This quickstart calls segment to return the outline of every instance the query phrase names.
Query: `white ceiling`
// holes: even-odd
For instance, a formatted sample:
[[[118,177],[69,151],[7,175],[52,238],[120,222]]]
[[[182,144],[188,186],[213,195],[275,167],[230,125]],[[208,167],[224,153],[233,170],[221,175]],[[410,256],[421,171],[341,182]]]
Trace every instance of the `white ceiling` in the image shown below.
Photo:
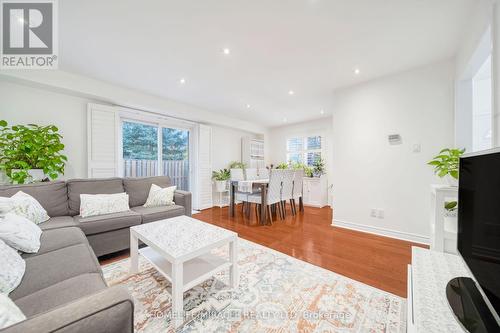
[[[320,110],[325,109],[324,117],[331,114],[332,90],[373,78],[452,57],[456,52],[463,27],[475,4],[475,0],[177,0],[148,1],[126,0],[59,0],[60,69],[99,79],[190,104],[241,119],[253,121],[265,126],[284,125],[284,117],[290,123],[322,117]],[[226,56],[222,50],[227,47],[232,52]],[[183,86],[178,82],[181,78],[187,79]],[[359,76],[354,74],[355,67],[360,69]],[[293,96],[288,95],[289,90],[296,92]]]

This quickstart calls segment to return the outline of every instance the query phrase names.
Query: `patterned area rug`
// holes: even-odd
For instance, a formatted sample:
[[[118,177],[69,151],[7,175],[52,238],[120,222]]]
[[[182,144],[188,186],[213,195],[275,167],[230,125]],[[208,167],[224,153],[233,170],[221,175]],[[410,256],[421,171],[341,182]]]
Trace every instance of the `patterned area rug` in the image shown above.
[[[229,272],[224,272],[184,293],[184,310],[186,314],[184,325],[179,328],[180,332],[368,332],[405,332],[406,300],[399,297],[294,258],[260,245],[240,239],[238,258],[240,278],[237,290],[230,290],[227,286]],[[129,258],[103,266],[104,275],[109,285],[124,284],[131,292],[135,300],[135,332],[174,332],[170,322],[170,297],[168,291],[171,284],[144,259],[140,257],[140,274],[128,277]],[[218,255],[227,257],[227,249],[223,248],[213,251]]]

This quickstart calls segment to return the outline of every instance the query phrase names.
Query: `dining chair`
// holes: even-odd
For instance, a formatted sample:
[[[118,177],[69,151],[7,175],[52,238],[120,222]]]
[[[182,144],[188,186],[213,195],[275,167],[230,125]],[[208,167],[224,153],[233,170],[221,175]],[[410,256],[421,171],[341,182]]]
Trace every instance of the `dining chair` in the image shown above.
[[[296,170],[295,173],[293,185],[292,198],[292,203],[293,209],[296,213],[296,200],[300,201],[299,202],[299,211],[303,212],[304,210],[303,199],[303,185],[304,171],[305,170],[301,169],[300,170]]]
[[[295,211],[294,211],[292,203],[293,195],[293,185],[295,173],[295,170],[282,170],[283,172],[282,188],[281,195],[281,204],[283,208],[282,211],[284,216],[282,217],[286,217],[286,203],[289,199],[290,202],[292,215],[295,215]]]
[[[246,179],[247,180],[256,180],[260,178],[258,178],[257,169],[255,168],[248,168],[250,169],[245,169]]]
[[[234,197],[235,201],[243,203],[242,208],[242,212],[246,209],[245,204],[248,200],[248,193],[244,192],[241,192],[236,189],[234,192]],[[241,181],[245,179],[244,177],[244,173],[243,169],[230,169],[230,180],[233,181]]]
[[[269,170],[266,168],[262,168],[258,169],[258,179],[269,179]]]
[[[272,216],[271,206],[276,206],[281,212],[281,204],[280,206],[281,198],[281,193],[283,174],[283,170],[271,170],[269,177],[269,181],[266,196],[267,207],[266,208],[267,213],[272,224],[273,221]],[[261,194],[249,194],[248,197],[248,203],[254,203],[261,206],[262,202]],[[257,205],[256,209],[258,216],[260,211],[259,207]],[[282,215],[280,212],[280,219]]]

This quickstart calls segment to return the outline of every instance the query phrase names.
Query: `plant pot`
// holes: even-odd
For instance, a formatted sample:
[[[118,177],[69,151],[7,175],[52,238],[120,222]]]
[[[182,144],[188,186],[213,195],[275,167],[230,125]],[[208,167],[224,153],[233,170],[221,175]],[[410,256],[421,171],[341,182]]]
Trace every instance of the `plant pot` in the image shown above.
[[[446,175],[445,179],[446,179],[447,184],[450,186],[457,187],[458,185],[458,179],[456,179],[450,176],[451,175]]]
[[[216,192],[224,192],[226,189],[227,181],[223,180],[224,181],[215,181]]]
[[[43,170],[44,169],[30,169],[26,171],[29,175],[29,177],[25,179],[25,184],[29,183],[40,182],[46,178],[46,176]],[[13,174],[14,173],[22,170],[18,169],[12,169]]]

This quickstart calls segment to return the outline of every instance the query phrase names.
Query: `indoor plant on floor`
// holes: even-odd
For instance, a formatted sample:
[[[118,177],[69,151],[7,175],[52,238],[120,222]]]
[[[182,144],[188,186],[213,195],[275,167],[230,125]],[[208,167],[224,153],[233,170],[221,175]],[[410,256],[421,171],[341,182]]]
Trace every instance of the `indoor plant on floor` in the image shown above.
[[[67,157],[61,153],[65,146],[61,142],[62,137],[58,132],[58,128],[53,125],[41,126],[33,124],[8,126],[8,123],[4,120],[0,120],[0,170],[4,171],[7,176],[14,183],[22,184],[28,182],[41,181],[47,178],[56,179],[60,174],[64,174],[64,168]]]

